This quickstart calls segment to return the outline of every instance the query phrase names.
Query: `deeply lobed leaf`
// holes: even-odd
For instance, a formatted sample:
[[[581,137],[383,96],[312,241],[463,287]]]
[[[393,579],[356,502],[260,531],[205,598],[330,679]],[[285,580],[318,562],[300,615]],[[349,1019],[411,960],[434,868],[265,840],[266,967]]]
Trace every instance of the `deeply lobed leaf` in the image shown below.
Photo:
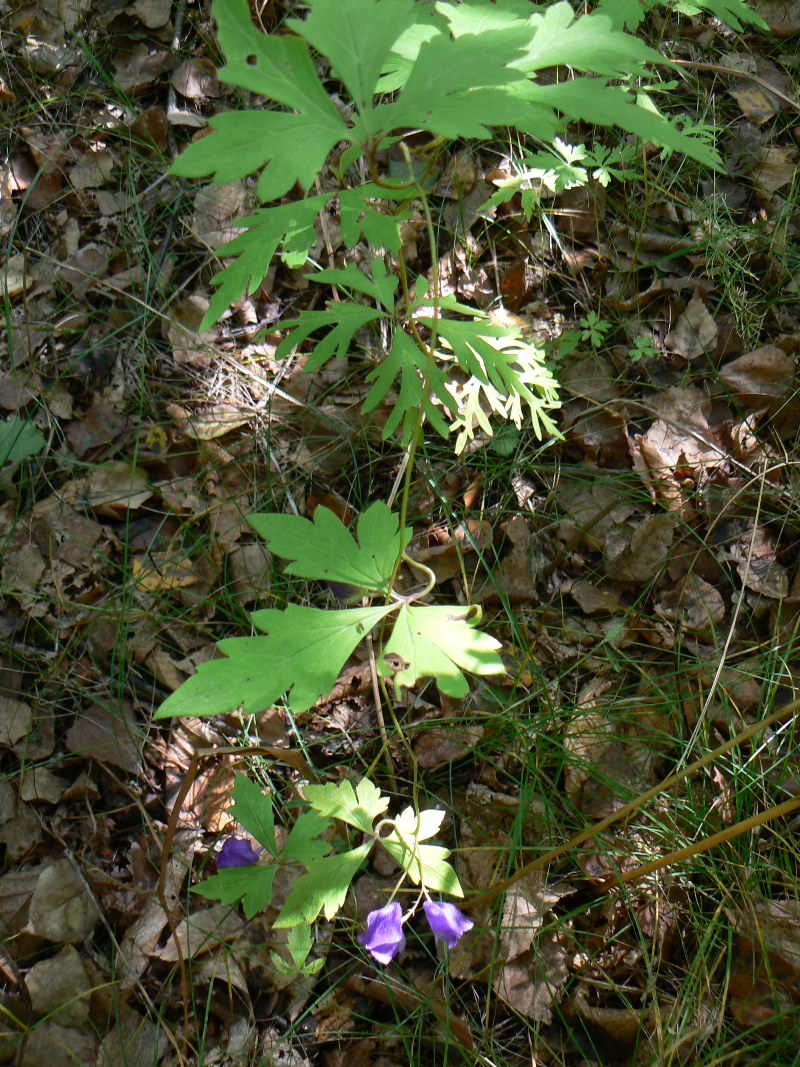
[[[387,606],[334,611],[291,605],[283,612],[269,608],[252,614],[253,623],[268,635],[263,637],[231,638],[219,642],[218,648],[224,657],[200,665],[196,674],[185,681],[158,709],[155,718],[225,714],[240,707],[249,715],[269,709],[283,694],[295,712],[305,711],[331,690],[343,665],[358,643],[394,606]]]
[[[501,644],[490,636],[475,629],[481,618],[480,607],[467,607],[402,605],[390,639],[378,664],[378,672],[384,677],[393,677],[397,692],[402,687],[411,687],[424,677],[434,677],[441,692],[456,699],[467,695],[469,686],[461,670],[485,676],[505,674],[505,667],[497,652]]]
[[[376,501],[360,514],[357,525],[358,543],[334,513],[322,505],[316,509],[313,520],[291,515],[253,514],[248,520],[256,532],[264,538],[272,552],[282,558],[290,560],[285,573],[305,578],[337,582],[353,586],[367,593],[385,594],[399,557],[410,539],[411,530],[400,531],[398,518],[382,501]]]

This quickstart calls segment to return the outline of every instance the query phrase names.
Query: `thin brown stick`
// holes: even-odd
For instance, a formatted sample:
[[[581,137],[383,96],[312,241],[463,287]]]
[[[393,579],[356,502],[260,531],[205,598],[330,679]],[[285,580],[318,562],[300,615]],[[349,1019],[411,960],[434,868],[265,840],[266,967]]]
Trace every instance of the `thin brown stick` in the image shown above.
[[[574,835],[566,842],[527,864],[513,875],[466,900],[465,906],[486,905],[530,874],[544,867],[569,852],[579,847],[614,824],[626,818],[651,800],[776,723],[788,718],[800,709],[800,700],[796,700],[774,711],[771,715],[747,728],[698,760],[669,776],[653,787],[599,822],[592,825]]]
[[[800,102],[784,93],[772,85],[765,79],[756,74],[745,71],[737,70],[720,65],[681,59],[673,59],[671,62],[684,68],[702,72],[715,73],[741,79],[750,80],[788,105],[795,110],[800,111]]]
[[[601,891],[608,892],[617,885],[637,881],[656,871],[669,867],[693,856],[701,854],[738,837],[752,829],[770,822],[800,808],[800,797],[796,796],[790,799],[728,827],[689,846],[672,852],[624,872],[617,872],[608,876]]]

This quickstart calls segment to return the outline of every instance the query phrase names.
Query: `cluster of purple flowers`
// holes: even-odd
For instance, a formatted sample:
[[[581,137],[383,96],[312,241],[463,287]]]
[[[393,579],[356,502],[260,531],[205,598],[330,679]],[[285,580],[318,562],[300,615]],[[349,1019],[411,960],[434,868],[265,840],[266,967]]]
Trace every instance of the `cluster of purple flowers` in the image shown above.
[[[404,917],[399,902],[393,902],[368,914],[365,933],[358,937],[358,941],[379,964],[386,966],[405,948],[406,940],[403,930]],[[474,926],[452,903],[428,901],[423,904],[428,924],[436,939],[442,941],[449,948],[453,948],[462,935]],[[255,852],[249,841],[231,837],[226,840],[217,856],[217,869],[251,866],[258,862],[259,851]]]
[[[400,903],[393,902],[380,909],[372,911],[367,917],[366,932],[358,937],[359,942],[379,964],[386,966],[405,948],[406,940],[403,930],[403,917]],[[426,901],[423,906],[430,927],[436,939],[444,942],[448,948],[453,948],[462,935],[474,926],[452,903]]]

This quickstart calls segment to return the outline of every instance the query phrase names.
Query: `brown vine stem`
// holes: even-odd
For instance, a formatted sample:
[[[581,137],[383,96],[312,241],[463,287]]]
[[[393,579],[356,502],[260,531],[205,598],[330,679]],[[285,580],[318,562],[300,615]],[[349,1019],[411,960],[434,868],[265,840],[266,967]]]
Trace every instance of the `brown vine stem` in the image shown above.
[[[673,58],[670,62],[683,68],[701,72],[714,73],[751,81],[788,105],[796,111],[800,111],[800,102],[786,94],[755,73],[733,69],[720,65]]]
[[[564,843],[522,867],[513,875],[464,901],[466,907],[489,904],[501,894],[535,871],[540,870],[569,852],[579,847],[611,826],[625,819],[650,801],[771,726],[788,718],[800,709],[800,700],[796,700],[774,711],[771,715],[748,727],[701,758],[672,774],[607,817],[574,835]],[[633,881],[690,855],[697,854],[754,827],[800,807],[800,798],[796,797],[689,847],[667,855],[615,877],[626,882]]]
[[[608,892],[617,885],[636,881],[650,874],[696,855],[706,852],[755,828],[770,822],[800,808],[800,797],[796,796],[779,804],[739,822],[682,849],[677,850],[624,872],[615,872],[608,876],[601,888],[601,892]]]

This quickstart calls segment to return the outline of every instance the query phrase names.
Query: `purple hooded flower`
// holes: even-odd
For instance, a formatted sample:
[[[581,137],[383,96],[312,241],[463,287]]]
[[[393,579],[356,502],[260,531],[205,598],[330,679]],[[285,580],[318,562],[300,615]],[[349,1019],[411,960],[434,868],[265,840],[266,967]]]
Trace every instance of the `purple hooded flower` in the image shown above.
[[[393,902],[380,909],[370,912],[367,918],[366,931],[356,939],[378,963],[387,966],[405,947],[406,939],[402,929],[402,910],[399,903]]]
[[[249,841],[231,837],[226,839],[216,858],[217,869],[235,868],[255,865],[258,861],[258,852],[254,851]]]
[[[473,922],[468,919],[451,903],[427,901],[423,905],[429,925],[436,939],[444,942],[448,948],[453,948],[463,934],[473,927]]]

